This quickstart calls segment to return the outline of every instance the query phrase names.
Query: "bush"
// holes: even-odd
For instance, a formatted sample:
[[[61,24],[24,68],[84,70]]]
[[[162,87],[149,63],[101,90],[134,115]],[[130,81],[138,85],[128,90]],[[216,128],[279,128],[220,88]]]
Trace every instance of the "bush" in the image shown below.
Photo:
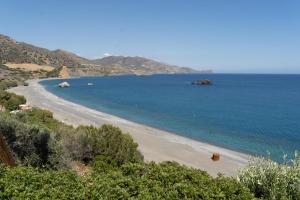
[[[119,129],[110,125],[103,125],[100,129],[92,126],[81,126],[76,129],[61,122],[53,118],[53,114],[49,111],[36,108],[19,113],[15,116],[16,120],[29,124],[34,124],[55,133],[55,137],[59,142],[64,152],[65,158],[81,161],[87,164],[91,163],[97,155],[102,155],[109,156],[116,161],[117,164],[120,165],[126,162],[143,162],[143,156],[137,149],[138,145],[133,140],[130,135],[121,133],[123,132]]]
[[[0,117],[0,131],[4,138],[8,146],[12,152],[16,161],[21,164],[33,166],[37,167],[54,168],[59,168],[63,166],[63,155],[60,147],[57,142],[54,138],[54,135],[50,133],[47,129],[40,128],[34,125],[27,125],[9,117],[9,115],[1,114]]]
[[[16,118],[21,121],[25,123],[38,125],[39,126],[41,127],[50,129],[52,131],[57,133],[61,126],[68,126],[53,118],[53,113],[47,110],[45,110],[37,108],[33,108],[20,113],[17,113]],[[72,129],[71,125],[70,127],[69,125],[68,127]]]
[[[248,187],[258,198],[263,198],[273,200],[287,199],[296,200],[300,199],[300,158],[296,155],[294,160],[288,163],[283,164],[279,164],[269,159],[265,158],[257,158],[252,161],[246,168],[241,171],[238,177],[241,183]]]
[[[102,157],[95,162],[94,172],[90,177],[92,183],[90,193],[94,198],[99,199],[105,198],[112,199],[195,199],[254,199],[248,188],[247,188],[232,178],[227,178],[223,177],[213,178],[205,172],[195,169],[182,166],[174,162],[165,162],[158,164],[152,163],[148,164],[136,163],[127,163],[117,168],[114,163],[109,162]]]
[[[133,163],[128,163],[118,167],[115,162],[108,157],[101,156],[95,163],[95,167],[93,172],[82,177],[79,176],[70,171],[61,171],[41,170],[28,167],[24,167],[6,168],[0,165],[0,199],[142,199],[208,199],[216,199],[223,200],[227,199],[238,200],[244,200],[253,199],[253,196],[247,188],[232,178],[227,178],[223,177],[213,178],[203,171],[185,167],[173,162],[164,162],[160,164],[150,163],[151,164]]]
[[[143,157],[141,153],[137,150],[138,144],[134,142],[130,135],[121,133],[123,132],[119,129],[110,125],[104,125],[98,129],[92,126],[82,126],[78,127],[72,135],[65,135],[68,137],[64,138],[66,148],[71,153],[71,157],[76,160],[80,160],[86,163],[93,161],[96,156],[101,155],[108,156],[115,160],[118,165],[121,165],[127,162],[143,162]]]
[[[11,80],[4,80],[6,79],[0,81],[0,90],[4,90],[8,89],[12,87],[16,87],[18,85],[17,81]]]
[[[4,106],[6,110],[10,111],[17,110],[20,104],[25,104],[26,102],[26,100],[24,96],[16,95],[16,94],[4,91],[0,91],[0,104]]]
[[[84,182],[74,173],[70,171],[51,171],[39,170],[29,167],[24,167],[6,168],[0,165],[0,199],[63,199],[85,199],[86,193],[86,189],[84,186]]]

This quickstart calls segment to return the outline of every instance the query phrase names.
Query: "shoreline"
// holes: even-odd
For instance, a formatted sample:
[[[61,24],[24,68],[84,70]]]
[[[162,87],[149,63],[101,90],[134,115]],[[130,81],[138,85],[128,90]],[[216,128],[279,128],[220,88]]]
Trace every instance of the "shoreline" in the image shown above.
[[[9,89],[9,91],[25,96],[30,105],[49,110],[53,113],[55,118],[73,126],[84,125],[93,125],[98,127],[104,124],[111,124],[118,127],[124,132],[129,133],[139,145],[139,149],[144,156],[146,162],[153,161],[157,162],[166,161],[175,161],[181,164],[207,171],[211,175],[215,176],[220,173],[230,176],[236,175],[237,171],[248,163],[250,155],[245,154],[191,139],[169,132],[145,125],[134,122],[109,114],[86,107],[63,99],[47,91],[39,82],[44,79],[28,81],[29,86],[21,86]],[[211,158],[213,152],[221,153],[221,157],[220,161],[212,161]]]

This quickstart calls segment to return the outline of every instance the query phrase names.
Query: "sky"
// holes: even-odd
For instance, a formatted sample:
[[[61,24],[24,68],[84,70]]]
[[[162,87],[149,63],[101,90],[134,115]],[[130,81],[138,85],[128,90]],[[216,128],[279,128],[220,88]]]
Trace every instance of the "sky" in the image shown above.
[[[67,0],[0,0],[0,34],[8,35],[18,41],[22,41],[53,50],[62,49],[73,52],[81,56],[89,58],[98,58],[110,55],[141,56],[180,66],[192,67],[197,69],[208,68],[220,73],[300,73],[300,1],[283,0],[157,0]]]

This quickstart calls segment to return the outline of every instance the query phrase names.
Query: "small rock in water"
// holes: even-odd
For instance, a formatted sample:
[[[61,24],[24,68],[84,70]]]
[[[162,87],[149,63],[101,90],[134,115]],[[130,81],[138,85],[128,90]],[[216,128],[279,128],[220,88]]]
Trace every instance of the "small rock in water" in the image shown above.
[[[70,87],[70,84],[67,82],[63,82],[58,85],[58,86],[62,88],[69,87]]]
[[[210,80],[206,79],[202,80],[196,80],[192,81],[192,84],[195,85],[211,85],[214,83]]]

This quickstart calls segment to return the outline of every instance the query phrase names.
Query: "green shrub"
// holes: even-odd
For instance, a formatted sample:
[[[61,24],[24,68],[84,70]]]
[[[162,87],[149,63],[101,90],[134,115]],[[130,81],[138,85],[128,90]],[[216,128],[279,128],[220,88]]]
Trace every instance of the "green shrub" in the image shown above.
[[[130,135],[122,133],[121,129],[108,125],[103,125],[102,127],[98,128],[91,126],[81,126],[76,129],[61,122],[53,118],[53,114],[49,111],[36,108],[33,109],[18,113],[17,115],[11,116],[16,118],[16,120],[29,124],[33,124],[55,133],[56,139],[60,140],[60,144],[66,157],[75,160],[81,161],[87,164],[93,161],[96,156],[101,155],[109,156],[116,161],[117,164],[120,165],[126,162],[143,162],[143,155],[137,150],[138,145],[133,140]]]
[[[6,109],[6,110],[10,111],[17,110],[20,104],[25,104],[26,102],[26,100],[24,96],[16,95],[16,94],[5,91],[0,91],[0,104],[3,105]]]
[[[237,200],[244,200],[253,199],[253,196],[247,188],[232,178],[227,178],[223,177],[213,178],[206,173],[202,171],[182,166],[173,162],[164,162],[160,164],[150,163],[151,164],[133,163],[128,163],[118,167],[114,161],[109,158],[102,156],[95,163],[95,168],[93,172],[82,177],[79,176],[70,171],[60,171],[44,170],[27,167],[23,167],[7,168],[0,165],[0,199],[138,199],[142,200],[147,199],[168,199],[172,200],[181,199],[211,199],[224,200],[228,199]]]
[[[38,125],[38,126],[50,129],[52,131],[57,133],[59,130],[61,126],[68,126],[63,123],[53,118],[53,113],[47,110],[45,110],[37,108],[32,108],[32,109],[17,113],[16,118],[21,121],[25,123]],[[71,128],[73,127],[69,126],[67,127]]]
[[[137,150],[138,144],[134,142],[130,135],[126,134],[123,134],[119,128],[108,125],[104,125],[98,129],[92,126],[81,126],[77,128],[73,134],[65,135],[68,136],[64,138],[65,144],[66,147],[71,154],[71,157],[76,160],[80,160],[86,163],[89,163],[94,160],[95,156],[102,155],[108,156],[115,160],[118,165],[128,162],[142,162],[143,158],[142,154]]]
[[[15,160],[24,165],[28,165],[38,167],[55,168],[59,168],[63,166],[63,156],[62,151],[56,140],[54,139],[54,135],[47,130],[34,125],[28,125],[11,118],[9,115],[1,114],[0,117],[0,132],[3,136],[6,142],[13,154],[15,158]]]
[[[249,166],[243,169],[240,173],[238,177],[241,183],[248,187],[258,198],[263,198],[272,200],[276,200],[287,199],[296,200],[300,199],[300,158],[296,155],[294,160],[288,163],[284,164],[279,164],[269,159],[265,158],[257,158],[252,161]]]
[[[69,171],[51,171],[39,170],[29,167],[24,167],[6,168],[0,165],[0,199],[62,199],[60,200],[68,199],[85,199],[86,193],[86,189],[84,186],[84,181],[74,173]]]
[[[152,163],[148,164],[138,163],[127,163],[118,167],[114,163],[110,164],[102,157],[95,162],[94,171],[90,177],[92,183],[89,193],[97,199],[105,198],[110,199],[193,199],[239,199],[243,200],[248,199],[254,199],[248,188],[247,188],[232,178],[221,177],[215,178],[200,170],[186,167],[174,162],[165,162],[158,164]]]

